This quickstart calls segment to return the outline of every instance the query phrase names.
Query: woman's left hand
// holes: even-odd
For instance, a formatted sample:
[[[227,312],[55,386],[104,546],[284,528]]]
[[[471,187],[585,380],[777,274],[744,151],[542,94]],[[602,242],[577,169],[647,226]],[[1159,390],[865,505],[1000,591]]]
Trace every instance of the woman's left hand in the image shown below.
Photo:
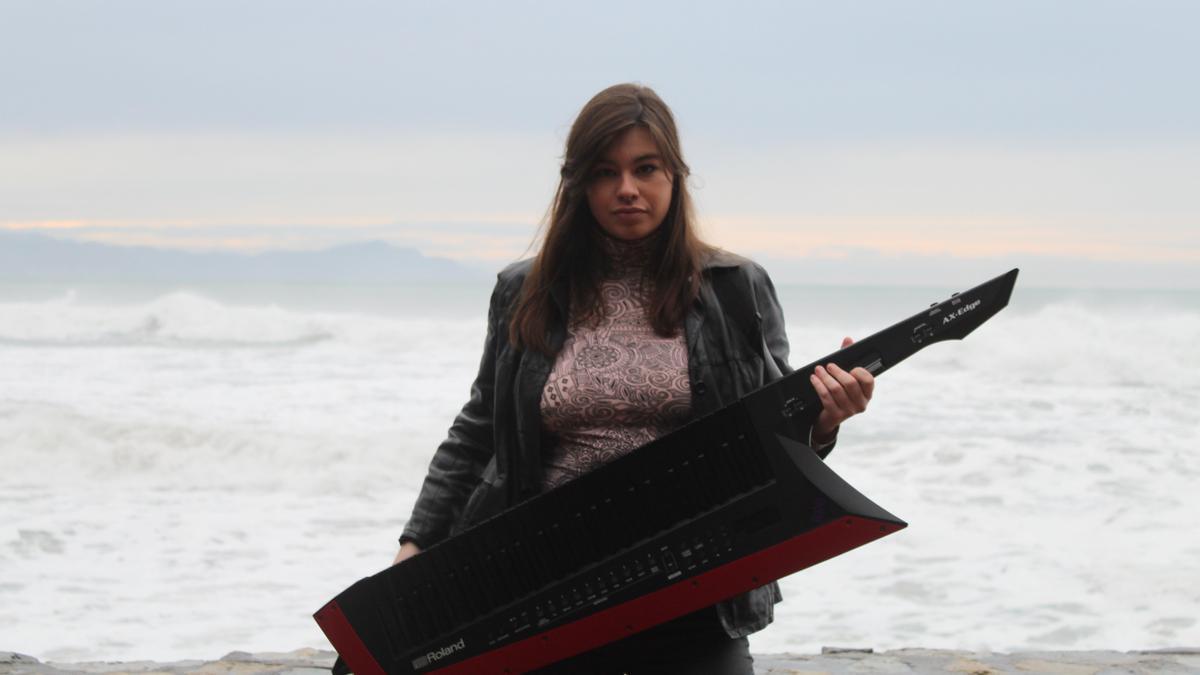
[[[817,366],[810,379],[823,407],[813,427],[812,438],[813,443],[819,445],[825,444],[833,440],[841,423],[852,416],[865,411],[873,393],[874,385],[874,378],[865,368],[857,367],[848,372],[831,362],[826,366]],[[845,337],[842,342],[843,349],[855,342],[849,337]]]

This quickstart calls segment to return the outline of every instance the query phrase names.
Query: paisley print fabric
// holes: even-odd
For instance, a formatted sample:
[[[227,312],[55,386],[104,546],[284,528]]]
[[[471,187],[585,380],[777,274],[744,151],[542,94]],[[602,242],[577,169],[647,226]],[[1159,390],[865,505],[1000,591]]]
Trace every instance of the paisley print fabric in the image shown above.
[[[656,334],[646,318],[643,273],[653,243],[650,239],[631,242],[606,238],[606,248],[613,264],[610,276],[603,282],[600,295],[604,311],[569,318],[567,336],[546,383],[541,400],[542,425],[548,436],[543,455],[543,490],[556,487],[679,427],[690,417],[691,399],[685,337],[681,329],[675,337],[663,338]]]

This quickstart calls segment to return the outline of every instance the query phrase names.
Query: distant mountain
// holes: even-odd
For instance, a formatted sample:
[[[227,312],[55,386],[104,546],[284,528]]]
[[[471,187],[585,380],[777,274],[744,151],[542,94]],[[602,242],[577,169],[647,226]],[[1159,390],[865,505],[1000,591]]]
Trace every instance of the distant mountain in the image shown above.
[[[102,281],[147,282],[209,281],[284,282],[314,281],[344,283],[403,283],[483,280],[490,275],[448,259],[426,257],[417,251],[377,241],[349,244],[316,251],[277,251],[249,254],[222,252],[197,252],[63,240],[32,233],[0,232],[0,281]]]

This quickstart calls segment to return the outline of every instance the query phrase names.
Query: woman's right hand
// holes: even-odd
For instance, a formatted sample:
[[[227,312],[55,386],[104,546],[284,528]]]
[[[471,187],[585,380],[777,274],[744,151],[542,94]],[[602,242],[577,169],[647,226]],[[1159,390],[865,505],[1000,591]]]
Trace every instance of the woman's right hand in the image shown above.
[[[415,555],[420,553],[420,549],[416,544],[411,541],[407,541],[402,544],[392,563],[394,565]]]

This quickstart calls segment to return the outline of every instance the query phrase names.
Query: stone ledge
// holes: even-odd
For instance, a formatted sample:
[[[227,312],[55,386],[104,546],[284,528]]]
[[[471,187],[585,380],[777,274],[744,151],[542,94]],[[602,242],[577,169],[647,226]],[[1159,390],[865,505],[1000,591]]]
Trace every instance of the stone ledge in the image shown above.
[[[1200,648],[1177,648],[1125,652],[1109,651],[1057,651],[1016,653],[1012,654],[912,648],[878,652],[865,648],[831,648],[817,655],[773,654],[756,655],[755,675],[797,675],[873,673],[997,675],[1008,674],[1094,675],[1180,673],[1200,673]],[[335,657],[333,652],[314,649],[301,649],[296,651],[251,653],[234,651],[217,660],[190,660],[171,662],[136,661],[120,662],[44,663],[33,657],[13,652],[0,652],[0,675],[120,675],[126,673],[137,675],[327,675]]]

